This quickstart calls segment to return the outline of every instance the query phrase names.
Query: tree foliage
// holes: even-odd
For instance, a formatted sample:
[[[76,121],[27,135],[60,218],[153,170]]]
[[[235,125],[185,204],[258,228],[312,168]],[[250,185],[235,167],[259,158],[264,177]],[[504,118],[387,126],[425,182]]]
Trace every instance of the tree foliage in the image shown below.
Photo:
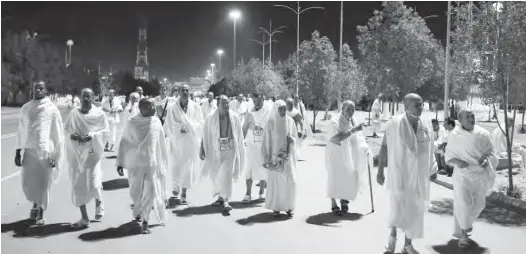
[[[278,96],[286,92],[286,88],[284,87],[282,78],[277,71],[274,70],[272,66],[264,65],[257,59],[253,58],[247,63],[241,62],[238,66],[232,73],[232,92],[236,94],[242,93],[246,94],[254,92],[258,92],[268,96]]]
[[[364,70],[367,74],[366,82],[369,92],[376,94],[381,91],[388,96],[399,100],[403,94],[415,91],[435,76],[441,64],[441,55],[442,49],[438,41],[434,39],[424,20],[415,12],[401,2],[384,2],[382,11],[375,10],[373,15],[365,26],[358,26],[359,37],[358,35],[359,49],[362,54]]]

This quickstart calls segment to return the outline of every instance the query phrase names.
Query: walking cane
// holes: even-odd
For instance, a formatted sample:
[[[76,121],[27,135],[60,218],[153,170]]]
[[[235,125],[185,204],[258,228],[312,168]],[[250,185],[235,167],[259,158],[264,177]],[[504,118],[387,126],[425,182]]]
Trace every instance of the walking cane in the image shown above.
[[[369,181],[370,191],[371,207],[372,208],[371,213],[374,213],[374,205],[373,196],[372,183],[371,178],[370,163],[368,163],[368,169]]]

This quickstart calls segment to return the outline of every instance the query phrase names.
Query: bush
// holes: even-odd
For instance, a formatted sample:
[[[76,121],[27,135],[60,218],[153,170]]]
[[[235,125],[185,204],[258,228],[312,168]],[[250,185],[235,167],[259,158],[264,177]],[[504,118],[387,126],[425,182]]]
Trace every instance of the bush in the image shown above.
[[[502,184],[497,187],[498,191],[499,192],[510,197],[518,199],[523,200],[522,194],[524,190],[523,191],[523,187],[516,185],[514,187],[513,191],[510,193],[508,193],[509,189],[509,186],[506,184]]]

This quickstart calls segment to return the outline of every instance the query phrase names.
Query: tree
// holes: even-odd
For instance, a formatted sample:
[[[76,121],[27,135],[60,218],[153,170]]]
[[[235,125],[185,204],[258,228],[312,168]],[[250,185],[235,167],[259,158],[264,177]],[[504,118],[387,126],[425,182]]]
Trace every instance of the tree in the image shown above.
[[[438,41],[434,39],[424,20],[415,12],[401,2],[384,2],[382,11],[375,10],[367,25],[357,27],[358,33],[359,49],[363,57],[364,70],[367,75],[366,84],[370,93],[378,94],[380,92],[398,102],[405,93],[414,92],[432,78],[436,70],[435,65],[440,63],[437,52],[440,47]]]
[[[314,31],[311,36],[311,40],[301,42],[299,54],[299,64],[300,69],[298,77],[299,81],[299,95],[313,106],[313,121],[312,128],[315,133],[315,124],[317,115],[320,109],[323,109],[329,102],[328,98],[327,85],[332,82],[334,82],[334,72],[336,69],[336,54],[332,44],[327,37],[320,37],[319,31]]]
[[[277,96],[285,91],[285,90],[281,76],[270,66],[264,65],[257,59],[253,58],[247,63],[241,63],[232,73],[232,89],[235,94],[241,93],[246,94],[254,92],[258,92],[268,96]]]
[[[524,83],[519,81],[518,77],[526,72],[526,40],[526,19],[523,17],[526,12],[526,2],[500,2],[496,3],[488,2],[483,2],[478,6],[472,5],[471,10],[473,13],[473,20],[470,27],[472,30],[472,49],[478,58],[482,60],[481,71],[486,79],[481,82],[488,91],[495,94],[499,94],[501,102],[504,106],[504,114],[506,120],[508,117],[508,103],[514,100],[513,95],[521,93]],[[509,178],[508,195],[512,195],[513,191],[512,162],[511,157],[514,134],[514,126],[508,126],[508,121],[504,121],[504,127],[497,117],[497,123],[499,128],[505,135],[507,139],[508,169]],[[513,119],[515,122],[516,112],[516,107],[513,111]],[[495,105],[493,105],[494,110],[496,111]]]

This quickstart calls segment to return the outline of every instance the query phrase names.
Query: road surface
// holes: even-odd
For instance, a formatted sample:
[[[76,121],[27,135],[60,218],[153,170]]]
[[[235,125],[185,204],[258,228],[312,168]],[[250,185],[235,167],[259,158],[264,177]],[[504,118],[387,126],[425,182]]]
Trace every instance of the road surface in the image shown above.
[[[16,121],[2,117],[2,248],[3,253],[23,254],[62,253],[66,254],[123,253],[180,253],[185,254],[208,253],[259,254],[280,253],[303,254],[344,253],[377,254],[382,253],[387,239],[385,194],[384,189],[373,182],[376,213],[370,213],[371,209],[367,184],[356,202],[351,203],[351,216],[337,217],[330,214],[330,201],[326,196],[326,173],[324,167],[324,146],[315,140],[307,140],[302,151],[303,160],[298,163],[298,200],[295,218],[275,220],[262,204],[243,205],[239,202],[232,202],[234,209],[229,216],[223,216],[218,209],[209,206],[212,201],[210,180],[205,180],[187,193],[191,204],[187,207],[176,206],[170,210],[167,226],[157,226],[153,216],[150,223],[154,225],[151,235],[135,235],[136,230],[129,223],[132,218],[129,206],[131,202],[126,184],[126,179],[118,176],[115,170],[114,153],[108,153],[102,165],[104,173],[104,198],[106,215],[101,223],[92,223],[90,228],[82,231],[71,231],[68,225],[80,219],[80,213],[71,203],[71,189],[67,169],[63,169],[58,183],[53,187],[50,206],[46,214],[48,225],[41,227],[26,227],[22,221],[28,218],[31,204],[25,200],[21,187],[18,171],[13,162],[15,137],[5,135],[16,131]],[[510,211],[490,206],[484,213],[481,219],[475,223],[473,239],[480,245],[468,253],[520,254],[526,249],[526,218]],[[450,254],[459,253],[451,236],[453,225],[451,201],[452,197],[451,191],[433,183],[431,191],[434,208],[425,217],[425,238],[415,241],[414,246],[422,253],[437,253]],[[235,184],[234,201],[240,201],[244,195],[244,181]],[[90,217],[94,216],[94,203],[88,206]],[[400,234],[397,251],[401,249],[404,240]],[[373,169],[373,178],[377,172]]]

